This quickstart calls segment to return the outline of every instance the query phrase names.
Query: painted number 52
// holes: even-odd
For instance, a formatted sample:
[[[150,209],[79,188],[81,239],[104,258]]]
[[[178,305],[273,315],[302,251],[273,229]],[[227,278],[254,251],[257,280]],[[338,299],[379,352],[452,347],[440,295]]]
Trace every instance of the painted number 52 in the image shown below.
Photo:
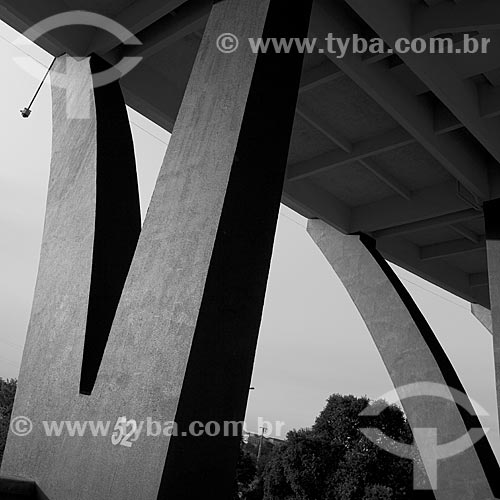
[[[124,446],[129,448],[132,447],[133,442],[137,441],[138,435],[136,435],[138,427],[137,423],[134,419],[128,420],[125,416],[118,418],[116,423],[114,429],[111,439],[113,445],[119,445]],[[130,438],[135,437],[132,439]]]

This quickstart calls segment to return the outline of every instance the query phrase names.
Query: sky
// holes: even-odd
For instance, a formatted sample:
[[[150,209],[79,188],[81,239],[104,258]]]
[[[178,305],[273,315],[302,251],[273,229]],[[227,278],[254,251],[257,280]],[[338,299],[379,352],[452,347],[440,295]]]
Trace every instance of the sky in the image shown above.
[[[337,393],[377,398],[391,390],[393,386],[372,340],[358,312],[336,275],[305,231],[306,219],[282,205],[279,219],[252,383],[254,390],[250,391],[246,421],[248,431],[259,432],[259,417],[270,423],[283,422],[281,437],[290,429],[311,426],[330,394]],[[51,153],[51,99],[48,81],[42,88],[29,119],[23,119],[18,111],[28,105],[40,82],[21,68],[15,59],[26,55],[11,43],[19,36],[16,32],[0,21],[0,193],[0,377],[9,378],[18,376],[35,284],[41,241]],[[490,428],[489,439],[500,457],[491,334],[471,315],[469,303],[404,270],[394,267],[435,332],[455,367],[469,395],[491,414],[482,419],[483,425]],[[170,137],[169,133],[129,108],[137,161],[142,210],[145,214]],[[52,62],[51,56],[35,45],[21,48],[47,68]]]

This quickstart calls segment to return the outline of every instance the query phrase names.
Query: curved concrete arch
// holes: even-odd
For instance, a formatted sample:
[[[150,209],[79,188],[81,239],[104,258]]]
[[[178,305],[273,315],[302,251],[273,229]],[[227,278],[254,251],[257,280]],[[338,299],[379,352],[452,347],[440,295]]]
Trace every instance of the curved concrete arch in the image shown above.
[[[401,401],[412,429],[436,429],[440,445],[460,439],[470,428],[482,428],[467,397],[458,402],[452,397],[455,391],[466,393],[452,365],[427,322],[407,291],[389,265],[376,249],[374,240],[363,235],[345,235],[319,220],[311,220],[308,225],[308,232],[320,249],[346,288],[367,326],[396,389],[419,382],[437,384],[451,389],[449,398],[423,397],[404,398],[404,394],[400,394]],[[438,463],[437,489],[433,492],[437,500],[453,500],[459,498],[465,500],[484,500],[499,496],[497,479],[499,473],[498,464],[487,440],[484,435],[473,447]],[[421,475],[420,488],[430,490],[429,478]]]

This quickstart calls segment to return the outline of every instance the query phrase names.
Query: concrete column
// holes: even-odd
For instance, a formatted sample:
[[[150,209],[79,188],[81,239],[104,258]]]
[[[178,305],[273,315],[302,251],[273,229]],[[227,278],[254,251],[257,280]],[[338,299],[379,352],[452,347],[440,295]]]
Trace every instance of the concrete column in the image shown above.
[[[393,382],[414,433],[421,457],[426,454],[418,435],[423,435],[419,429],[436,429],[439,445],[453,442],[467,434],[467,429],[480,428],[473,432],[481,438],[475,445],[464,450],[457,444],[451,446],[452,456],[438,461],[437,476],[437,489],[433,492],[437,500],[467,499],[474,500],[498,497],[498,465],[478,420],[455,371],[431,329],[406,290],[388,264],[376,250],[374,241],[364,236],[346,236],[319,220],[311,220],[308,226],[309,233],[341,280],[364,320]],[[430,488],[433,471],[426,465],[424,475],[420,479],[419,488]],[[448,400],[430,395],[437,386]],[[412,394],[416,396],[421,391],[423,396],[407,397]]]
[[[79,61],[63,55],[55,62],[50,76],[52,91],[52,155],[44,229],[38,276],[15,402],[14,416],[28,416],[35,427],[29,436],[21,437],[9,435],[1,473],[47,483],[46,478],[56,485],[59,475],[68,482],[65,459],[79,447],[76,442],[70,447],[62,446],[63,438],[45,438],[41,420],[58,420],[66,413],[67,419],[84,417],[86,412],[79,407],[92,390],[141,229],[139,196],[133,142],[124,100],[118,82],[94,90],[93,75],[108,68],[105,62],[96,57]],[[55,497],[75,498],[69,481]]]
[[[35,303],[44,305],[34,308],[14,413],[34,420],[34,431],[25,438],[10,434],[2,473],[36,480],[50,500],[139,499],[231,499],[240,437],[184,437],[193,421],[224,423],[244,418],[299,85],[303,56],[295,52],[285,55],[251,53],[247,43],[249,37],[307,37],[311,0],[290,5],[286,0],[225,0],[214,4],[145,221],[113,321],[94,386],[90,377],[81,392],[80,376],[91,277],[91,256],[95,205],[91,194],[79,205],[81,193],[93,193],[95,148],[89,147],[81,157],[84,167],[82,173],[58,167],[68,175],[58,188],[77,210],[68,213],[63,204],[49,205],[47,216],[49,230],[65,238],[44,238],[68,256],[61,271],[57,266],[57,253],[44,254]],[[84,420],[110,422],[111,430],[106,437],[46,437],[41,421]],[[140,434],[129,437],[110,435],[119,417],[145,423]],[[230,54],[220,52],[216,43],[222,33],[232,33],[240,39],[240,49]],[[177,421],[179,436],[147,435],[147,427],[172,429],[165,423]],[[72,141],[79,141],[76,132],[62,142],[67,151],[73,151]],[[81,189],[67,190],[75,176],[84,184]]]
[[[488,269],[488,277],[490,300],[491,322],[491,329],[493,340],[497,400],[497,406],[500,418],[500,224],[497,222],[500,215],[500,199],[496,199],[485,203],[483,207],[484,211],[486,238]]]

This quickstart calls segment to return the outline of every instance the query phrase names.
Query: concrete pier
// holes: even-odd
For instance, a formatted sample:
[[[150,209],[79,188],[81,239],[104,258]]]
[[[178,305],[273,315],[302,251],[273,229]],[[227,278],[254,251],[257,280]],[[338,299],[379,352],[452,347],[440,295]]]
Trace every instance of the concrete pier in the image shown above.
[[[99,179],[115,169],[132,165],[133,152],[129,133],[116,135],[110,127],[99,137],[100,124],[107,119],[105,102],[101,111],[93,91],[91,119],[66,122],[58,119],[64,99],[58,88],[54,93],[54,156],[40,271],[14,414],[30,417],[35,427],[28,437],[9,436],[2,472],[36,481],[51,500],[197,499],[203,498],[232,499],[240,435],[210,437],[189,435],[191,422],[220,424],[242,421],[244,417],[273,244],[304,57],[296,49],[285,55],[254,53],[242,43],[250,37],[306,37],[312,1],[301,2],[283,17],[284,0],[228,0],[214,4],[129,271],[124,273],[137,230],[135,178],[131,169],[122,173],[133,205],[122,217],[129,231],[123,257],[105,229],[112,221],[109,204],[100,204]],[[177,422],[180,436],[170,436],[120,436],[46,437],[42,421],[108,421],[113,432],[120,416],[131,424]],[[222,53],[216,43],[219,35],[230,31],[239,37],[243,46],[232,54]],[[93,82],[88,61],[83,61],[71,84],[88,93]],[[128,157],[100,159],[103,147],[110,141]],[[123,101],[121,112],[113,115],[119,129],[126,118]],[[108,272],[118,266],[110,275],[111,295],[102,294]],[[118,305],[113,289],[122,291]]]
[[[398,393],[410,424],[414,432],[419,429],[436,429],[439,444],[452,443],[474,428],[481,438],[476,444],[465,449],[458,447],[455,454],[438,462],[437,477],[437,489],[433,492],[437,500],[465,499],[469,500],[488,499],[498,495],[498,466],[494,455],[461,383],[453,367],[428,324],[409,294],[384,258],[377,251],[373,240],[365,236],[343,234],[319,220],[310,220],[307,230],[342,282],[363,318]],[[425,469],[427,477],[422,477],[420,487],[429,491],[431,471]],[[436,385],[442,388],[443,397],[436,397],[431,394]],[[415,397],[407,397],[407,388],[412,385],[416,388]]]

